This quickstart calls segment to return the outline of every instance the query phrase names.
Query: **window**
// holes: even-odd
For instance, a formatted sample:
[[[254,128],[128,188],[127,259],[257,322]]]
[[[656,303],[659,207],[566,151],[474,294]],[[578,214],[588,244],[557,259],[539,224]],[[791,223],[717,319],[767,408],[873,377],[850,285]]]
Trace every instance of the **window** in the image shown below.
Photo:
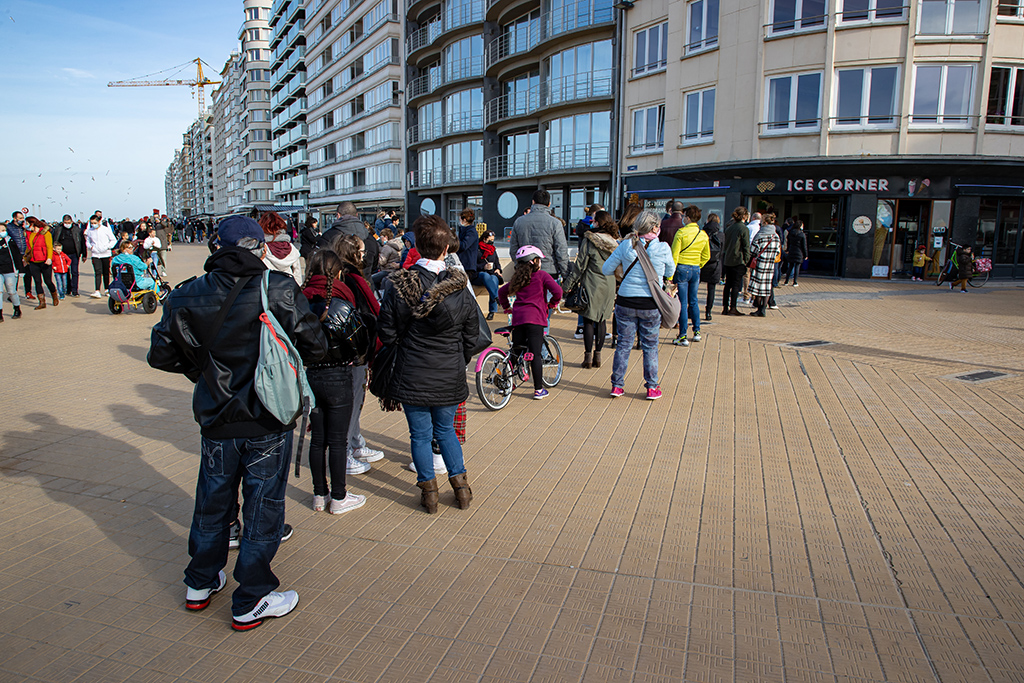
[[[973,86],[973,66],[967,65],[959,66],[929,65],[916,67],[912,123],[953,124],[964,125],[968,123],[971,106],[971,94]]]
[[[270,81],[270,71],[263,69],[253,69],[248,71],[249,79],[250,82]]]
[[[548,87],[543,94],[543,105],[612,95],[612,69],[613,53],[610,39],[591,43],[585,43],[552,55],[548,60],[549,76]]]
[[[715,96],[715,88],[689,93],[684,98],[684,130],[682,136],[684,143],[708,142],[713,139]]]
[[[389,13],[389,2],[386,0],[382,0],[364,15],[363,21],[367,27],[371,27],[385,20]]]
[[[253,29],[248,29],[246,33],[248,41],[270,41],[270,30],[261,28],[251,28]]]
[[[896,97],[898,77],[898,66],[861,69],[838,70],[837,75],[837,89],[835,119],[834,125],[839,126],[896,126]]]
[[[921,0],[919,26],[919,34],[930,35],[983,34],[982,23],[984,16],[981,0]]]
[[[246,21],[265,21],[269,20],[269,9],[265,8],[249,8],[245,10]]]
[[[444,148],[444,163],[445,182],[454,183],[480,181],[483,177],[483,140],[461,142],[449,145]]]
[[[444,79],[446,83],[452,81],[481,75],[483,68],[483,35],[476,35],[465,38],[445,47],[444,52]]]
[[[379,66],[388,62],[397,50],[397,41],[390,39],[382,42],[373,48],[362,57],[362,69],[368,72]]]
[[[516,54],[532,49],[540,42],[540,10],[535,10],[510,22],[503,27],[503,31],[507,38],[507,55]]]
[[[667,22],[636,32],[633,75],[638,75],[654,72],[665,68],[667,64],[667,42],[668,24]]]
[[[811,29],[825,26],[825,22],[827,9],[825,0],[773,0],[771,33],[775,34],[805,29]]]
[[[904,17],[904,0],[842,0],[842,8],[839,14],[839,22],[844,23],[874,21],[898,20]]]
[[[445,126],[445,134],[453,134],[481,129],[483,124],[483,96],[481,87],[454,93],[445,98],[445,109],[446,113]]]
[[[986,121],[990,124],[1003,125],[1024,126],[1024,68],[993,67],[991,73]]]
[[[633,110],[633,137],[630,149],[631,153],[641,153],[662,150],[664,146],[664,130],[665,104]]]
[[[247,51],[247,56],[249,61],[270,61],[270,49],[251,49]]]
[[[610,133],[611,127],[610,112],[604,111],[564,117],[547,123],[547,164],[549,169],[570,168],[584,168],[610,165]]]
[[[695,0],[689,4],[688,13],[688,36],[686,48],[686,52],[689,53],[716,46],[718,37],[719,0]]]
[[[772,131],[783,131],[792,129],[815,130],[820,128],[821,73],[804,74],[769,78],[767,92],[766,111],[767,130]]]
[[[998,5],[998,16],[1020,18],[1024,18],[1024,1],[1020,0],[999,0]]]

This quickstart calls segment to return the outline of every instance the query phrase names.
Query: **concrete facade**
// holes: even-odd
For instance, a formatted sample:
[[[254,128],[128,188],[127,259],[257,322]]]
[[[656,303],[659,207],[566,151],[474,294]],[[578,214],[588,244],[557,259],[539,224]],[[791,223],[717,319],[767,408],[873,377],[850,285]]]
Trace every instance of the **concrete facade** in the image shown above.
[[[305,0],[276,0],[271,10],[271,93],[273,172],[274,183],[273,196],[275,204],[306,207],[309,194],[306,111],[305,22]]]

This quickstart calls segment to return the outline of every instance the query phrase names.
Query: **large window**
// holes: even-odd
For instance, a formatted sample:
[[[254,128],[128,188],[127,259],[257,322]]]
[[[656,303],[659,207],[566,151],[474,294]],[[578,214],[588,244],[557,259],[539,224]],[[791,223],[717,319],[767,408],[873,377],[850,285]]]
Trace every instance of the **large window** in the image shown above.
[[[447,145],[444,150],[445,162],[445,182],[453,183],[481,181],[483,177],[483,145],[482,140],[473,140]]]
[[[506,97],[505,107],[501,114],[508,117],[528,114],[536,110],[539,105],[539,71],[533,71],[521,75],[503,83],[503,90]]]
[[[593,43],[581,44],[551,56],[549,60],[549,68],[550,80],[545,104],[551,104],[595,97],[610,96],[612,92],[612,48],[610,39]]]
[[[827,9],[826,0],[772,0],[772,15],[771,34],[790,32],[796,30],[820,28],[825,26]]]
[[[998,16],[1020,18],[1024,18],[1024,0],[999,0],[998,5]]]
[[[715,88],[686,94],[684,101],[684,127],[682,138],[684,143],[710,142],[713,138],[715,99]]]
[[[685,52],[689,53],[712,47],[717,45],[718,37],[719,0],[694,0],[689,4],[687,13],[688,27],[688,40]]]
[[[631,153],[642,153],[660,151],[664,146],[664,130],[665,104],[637,109],[633,111],[633,135],[630,149]]]
[[[874,21],[890,21],[902,19],[905,15],[904,0],[842,0],[841,9],[839,13],[839,22],[844,23]]]
[[[982,25],[985,16],[982,0],[921,0],[920,9],[919,34],[926,35],[979,34],[984,32]]]
[[[1020,126],[1024,126],[1024,68],[998,67],[993,67],[991,73],[986,120],[988,124]]]
[[[666,22],[636,32],[634,43],[634,64],[633,75],[639,75],[664,69],[667,64],[667,44],[668,24]]]
[[[500,170],[500,175],[512,177],[517,176],[536,175],[539,171],[540,148],[539,143],[539,131],[531,130],[508,135],[503,137],[503,149],[506,156],[504,168]]]
[[[896,98],[898,78],[898,66],[881,67],[837,70],[837,90],[834,126],[893,126],[897,125],[896,110]]]
[[[452,134],[481,129],[483,124],[483,96],[481,87],[453,93],[445,98],[446,122],[446,134]]]
[[[445,83],[482,74],[483,60],[483,35],[475,35],[460,40],[446,47],[444,53]]]
[[[768,78],[766,105],[766,114],[767,130],[772,132],[791,130],[814,130],[820,128],[821,104],[821,72],[805,74],[791,75]]]
[[[504,32],[508,37],[508,43],[507,54],[517,54],[531,49],[539,43],[540,37],[540,10],[535,10],[512,21],[504,26]]]
[[[548,169],[575,168],[584,168],[610,165],[610,137],[611,125],[610,112],[604,111],[576,115],[553,120],[548,123],[547,134]]]
[[[916,67],[914,91],[914,102],[911,123],[967,125],[971,111],[974,67],[970,65],[922,65]]]

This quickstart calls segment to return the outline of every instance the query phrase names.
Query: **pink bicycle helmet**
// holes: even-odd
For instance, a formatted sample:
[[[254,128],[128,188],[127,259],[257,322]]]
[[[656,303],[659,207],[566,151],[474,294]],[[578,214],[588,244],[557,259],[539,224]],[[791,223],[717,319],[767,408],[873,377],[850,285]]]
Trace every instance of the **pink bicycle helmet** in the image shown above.
[[[516,262],[524,262],[531,261],[535,258],[544,258],[544,256],[540,249],[532,245],[525,245],[516,252],[515,258]]]

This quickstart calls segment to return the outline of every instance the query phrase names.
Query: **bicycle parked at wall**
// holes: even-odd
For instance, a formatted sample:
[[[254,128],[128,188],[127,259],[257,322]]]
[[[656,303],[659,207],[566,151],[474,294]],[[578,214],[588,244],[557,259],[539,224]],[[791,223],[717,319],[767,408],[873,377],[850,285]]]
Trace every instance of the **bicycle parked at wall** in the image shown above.
[[[959,268],[958,259],[962,254],[961,249],[965,246],[950,241],[953,251],[936,280],[936,286],[954,279]],[[973,273],[968,279],[968,284],[973,287],[982,287],[990,278],[992,267],[991,259],[986,258],[978,258],[973,260]]]
[[[476,386],[481,402],[490,410],[499,410],[507,405],[516,386],[526,383],[529,379],[530,363],[532,357],[525,347],[514,346],[511,342],[511,326],[495,329],[493,333],[506,337],[509,341],[509,347],[507,351],[492,346],[479,355],[476,367]],[[545,335],[542,349],[543,371],[541,379],[544,386],[550,388],[559,384],[563,370],[563,361],[560,346],[552,336]]]

